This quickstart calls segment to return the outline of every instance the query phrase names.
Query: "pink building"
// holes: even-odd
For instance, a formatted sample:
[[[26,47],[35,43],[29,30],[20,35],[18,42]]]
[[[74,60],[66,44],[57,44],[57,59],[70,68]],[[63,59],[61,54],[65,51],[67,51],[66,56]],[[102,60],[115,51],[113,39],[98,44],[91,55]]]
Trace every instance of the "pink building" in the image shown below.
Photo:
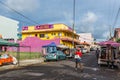
[[[54,42],[57,46],[60,42],[60,39],[57,38],[52,40],[41,40],[40,38],[36,37],[27,37],[26,39],[22,41],[18,41],[18,43],[21,44],[19,45],[23,47],[20,47],[20,52],[30,52],[28,51],[35,52],[41,52],[42,48],[43,45],[47,45],[51,43],[52,42]]]

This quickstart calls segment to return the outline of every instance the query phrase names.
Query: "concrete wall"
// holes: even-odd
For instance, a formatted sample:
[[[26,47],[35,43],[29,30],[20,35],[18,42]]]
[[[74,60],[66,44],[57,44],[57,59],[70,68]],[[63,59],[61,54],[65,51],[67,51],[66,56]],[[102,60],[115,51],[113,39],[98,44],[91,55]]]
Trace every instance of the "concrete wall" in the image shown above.
[[[80,37],[80,39],[79,37],[80,42],[84,42],[84,41],[90,44],[92,44],[94,41],[94,39],[91,33],[79,33]]]
[[[3,38],[14,38],[16,40],[17,39],[17,35],[18,31],[17,32],[19,22],[15,20],[2,16],[0,16],[0,34],[1,34]]]

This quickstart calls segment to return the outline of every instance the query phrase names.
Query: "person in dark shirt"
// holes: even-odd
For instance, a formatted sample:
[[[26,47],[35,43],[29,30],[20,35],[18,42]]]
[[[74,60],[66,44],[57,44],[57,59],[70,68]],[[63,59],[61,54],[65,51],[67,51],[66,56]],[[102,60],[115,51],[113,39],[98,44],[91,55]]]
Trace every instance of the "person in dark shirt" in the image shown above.
[[[98,47],[96,51],[96,57],[98,61],[100,51]]]

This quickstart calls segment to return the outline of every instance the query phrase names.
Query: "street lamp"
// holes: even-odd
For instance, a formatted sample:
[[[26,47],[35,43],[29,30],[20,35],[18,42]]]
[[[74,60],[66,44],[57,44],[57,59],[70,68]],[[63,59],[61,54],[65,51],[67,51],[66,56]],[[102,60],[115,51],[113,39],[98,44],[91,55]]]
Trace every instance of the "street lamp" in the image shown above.
[[[74,32],[75,20],[75,0],[73,0],[73,23],[72,27],[73,31],[73,42],[72,40],[73,47],[74,49]]]

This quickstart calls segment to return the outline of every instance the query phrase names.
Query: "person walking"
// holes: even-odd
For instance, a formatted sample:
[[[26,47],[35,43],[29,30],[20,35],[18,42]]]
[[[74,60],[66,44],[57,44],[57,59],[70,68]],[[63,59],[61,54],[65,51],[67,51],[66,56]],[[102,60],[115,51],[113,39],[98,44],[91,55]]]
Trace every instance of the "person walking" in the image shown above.
[[[79,69],[78,68],[78,64],[82,73],[83,71],[83,66],[81,62],[82,57],[81,59],[82,55],[82,53],[80,49],[81,48],[77,48],[77,51],[75,53],[75,70]]]
[[[98,61],[100,51],[98,47],[96,51],[96,57]]]

